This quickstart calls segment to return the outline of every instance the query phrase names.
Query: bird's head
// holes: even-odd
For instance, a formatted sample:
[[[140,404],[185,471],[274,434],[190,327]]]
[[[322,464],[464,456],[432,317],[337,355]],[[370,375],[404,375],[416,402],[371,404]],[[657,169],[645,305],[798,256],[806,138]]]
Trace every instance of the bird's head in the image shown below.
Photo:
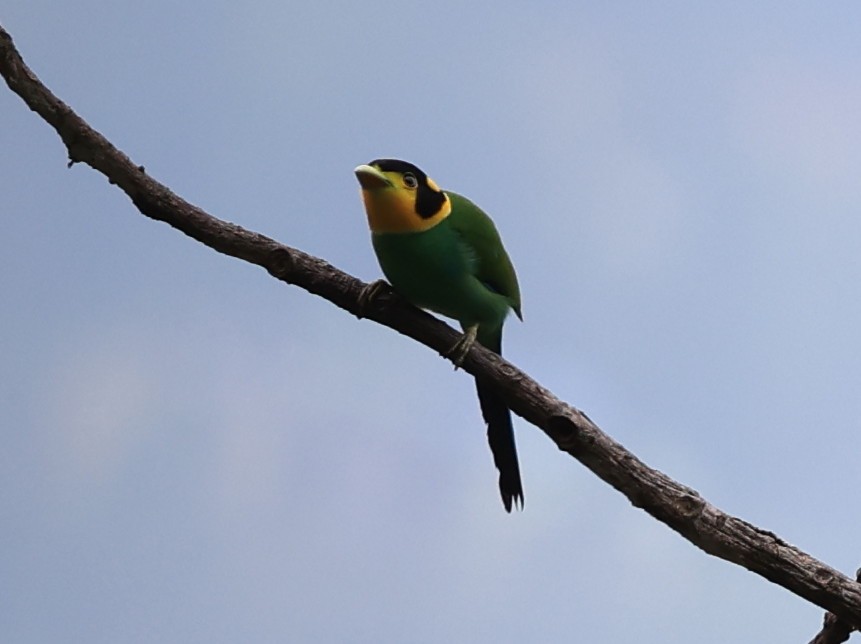
[[[377,159],[367,164],[358,166],[354,171],[361,186],[362,195],[371,230],[375,233],[395,233],[418,232],[430,229],[450,214],[451,208],[449,197],[421,170],[411,163],[394,159]]]

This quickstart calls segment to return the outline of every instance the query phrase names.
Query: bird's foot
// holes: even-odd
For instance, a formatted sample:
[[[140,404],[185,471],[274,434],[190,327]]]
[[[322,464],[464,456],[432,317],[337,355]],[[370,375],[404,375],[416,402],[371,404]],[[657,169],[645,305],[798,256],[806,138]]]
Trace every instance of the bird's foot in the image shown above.
[[[382,292],[388,288],[388,284],[384,280],[380,279],[375,281],[364,287],[359,296],[356,316],[360,319],[364,318],[368,308],[375,298],[379,296]]]
[[[474,325],[467,328],[459,340],[444,355],[452,361],[456,370],[461,367],[463,362],[476,340],[478,325]]]

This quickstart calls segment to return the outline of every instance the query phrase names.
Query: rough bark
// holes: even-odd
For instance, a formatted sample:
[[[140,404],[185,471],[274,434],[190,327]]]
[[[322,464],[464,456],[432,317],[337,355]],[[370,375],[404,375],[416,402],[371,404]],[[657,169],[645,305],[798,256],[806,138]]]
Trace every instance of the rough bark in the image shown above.
[[[809,644],[841,644],[849,639],[851,633],[855,630],[850,623],[831,612],[827,612],[824,617],[822,629],[820,631]],[[861,582],[861,567],[856,571],[856,581]]]

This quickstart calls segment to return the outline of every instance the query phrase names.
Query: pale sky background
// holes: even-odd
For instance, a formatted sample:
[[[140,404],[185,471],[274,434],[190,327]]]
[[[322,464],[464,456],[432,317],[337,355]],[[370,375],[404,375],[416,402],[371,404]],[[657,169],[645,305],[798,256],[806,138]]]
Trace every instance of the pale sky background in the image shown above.
[[[467,194],[495,218],[520,275],[526,323],[509,322],[505,344],[508,357],[652,465],[696,489],[718,506],[777,534],[850,575],[861,563],[861,395],[861,6],[856,2],[166,2],[6,0],[0,16],[28,63],[53,91],[155,177],[209,212],[321,257],[366,281],[379,277],[352,168],[379,156],[413,160],[443,187]],[[0,90],[0,184],[3,250],[0,254],[0,635],[9,643],[80,642],[804,642],[819,629],[822,610],[740,568],[707,556],[629,503],[524,421],[516,421],[527,508],[510,516],[503,511],[471,381],[427,349],[142,217],[121,192],[85,165],[66,170],[65,149],[53,131],[4,86]]]

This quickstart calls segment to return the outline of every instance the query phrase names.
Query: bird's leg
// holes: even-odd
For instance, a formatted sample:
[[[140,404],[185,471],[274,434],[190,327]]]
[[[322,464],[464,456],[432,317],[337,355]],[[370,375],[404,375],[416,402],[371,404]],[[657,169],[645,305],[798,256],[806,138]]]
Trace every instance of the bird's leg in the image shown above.
[[[385,280],[379,279],[364,287],[360,294],[358,299],[357,316],[360,319],[364,318],[368,307],[376,297],[380,295],[388,286]]]
[[[461,366],[466,356],[476,340],[478,328],[478,323],[466,328],[462,336],[448,352],[444,355],[452,361],[456,370]]]

